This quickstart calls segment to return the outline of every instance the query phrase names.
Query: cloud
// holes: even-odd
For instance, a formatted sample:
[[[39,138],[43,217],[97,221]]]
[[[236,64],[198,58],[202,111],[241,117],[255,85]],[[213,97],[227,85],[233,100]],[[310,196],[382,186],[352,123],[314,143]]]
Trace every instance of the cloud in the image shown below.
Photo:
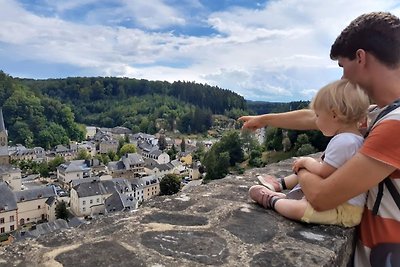
[[[341,76],[341,72],[336,63],[329,59],[330,46],[342,29],[353,19],[362,13],[378,10],[391,11],[396,14],[400,13],[395,1],[348,1],[340,0],[321,3],[315,0],[296,1],[292,0],[270,1],[258,6],[231,6],[223,11],[219,5],[218,12],[196,0],[156,0],[150,1],[107,0],[37,1],[37,5],[20,4],[16,1],[0,0],[0,56],[7,59],[7,65],[3,66],[5,72],[21,62],[68,65],[70,70],[75,66],[79,75],[116,76],[173,81],[178,80],[195,81],[214,85],[237,92],[246,98],[255,100],[282,101],[309,99],[319,87]],[[35,78],[49,78],[44,69],[41,75],[32,76],[25,67],[24,76]],[[196,28],[207,29],[210,34],[196,34]],[[65,73],[59,73],[58,77],[64,77]]]

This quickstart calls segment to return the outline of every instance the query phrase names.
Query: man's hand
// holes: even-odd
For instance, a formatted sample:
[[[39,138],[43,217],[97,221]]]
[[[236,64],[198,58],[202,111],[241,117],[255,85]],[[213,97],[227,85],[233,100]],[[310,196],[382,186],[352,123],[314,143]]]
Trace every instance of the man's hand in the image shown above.
[[[243,123],[242,129],[246,129],[254,131],[256,129],[264,127],[262,120],[260,116],[243,116],[239,118],[238,117],[238,121],[244,122]]]

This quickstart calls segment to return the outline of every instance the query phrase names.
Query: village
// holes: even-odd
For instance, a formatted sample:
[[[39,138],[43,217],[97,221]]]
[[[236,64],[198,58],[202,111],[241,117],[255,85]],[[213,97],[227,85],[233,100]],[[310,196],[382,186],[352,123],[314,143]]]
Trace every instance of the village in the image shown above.
[[[172,160],[166,150],[174,146],[179,148],[183,139],[174,139],[164,136],[167,149],[161,151],[158,145],[160,134],[152,135],[144,133],[132,133],[129,129],[122,127],[109,128],[87,127],[86,141],[80,143],[72,142],[68,145],[58,145],[51,150],[47,151],[40,147],[28,148],[20,145],[14,146],[8,146],[8,135],[4,123],[3,114],[0,109],[0,237],[2,242],[10,242],[15,239],[38,235],[58,229],[77,226],[99,216],[114,212],[137,210],[141,203],[160,193],[160,182],[166,174],[175,174],[182,178],[182,187],[194,180],[201,181],[202,175],[199,170],[201,162],[193,160],[192,155],[196,148],[196,141],[185,140],[185,151],[177,151],[176,158]],[[41,162],[53,160],[56,156],[66,159],[48,179],[38,175],[24,175],[19,168],[9,162],[24,161]],[[98,154],[117,153],[120,138],[125,138],[136,147],[136,153],[126,153],[118,160],[103,164],[94,157]],[[69,217],[67,221],[56,217],[56,206],[63,202],[68,209]],[[83,150],[90,155],[90,159],[76,160],[78,153]],[[206,141],[202,144],[207,148],[212,145],[212,141]]]

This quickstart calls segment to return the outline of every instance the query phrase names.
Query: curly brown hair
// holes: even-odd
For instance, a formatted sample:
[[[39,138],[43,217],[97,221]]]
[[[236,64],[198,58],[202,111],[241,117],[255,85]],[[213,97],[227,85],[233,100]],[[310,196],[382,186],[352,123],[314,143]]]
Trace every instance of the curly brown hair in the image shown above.
[[[373,13],[364,14],[353,20],[341,33],[337,38],[331,48],[330,57],[335,60],[339,57],[345,57],[351,60],[355,59],[357,50],[362,49],[372,54],[382,63],[388,67],[393,68],[399,67],[400,63],[400,19],[391,13],[383,12],[371,12]]]

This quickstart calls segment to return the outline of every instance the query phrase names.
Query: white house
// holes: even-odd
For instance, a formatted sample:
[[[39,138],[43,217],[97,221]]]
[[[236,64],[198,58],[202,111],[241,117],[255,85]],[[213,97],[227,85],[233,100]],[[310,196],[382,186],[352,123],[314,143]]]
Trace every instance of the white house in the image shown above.
[[[115,186],[113,182],[109,180],[104,181],[94,180],[95,181],[81,183],[78,185],[71,188],[70,195],[70,203],[71,211],[77,216],[85,216],[99,214],[104,214],[105,210],[105,200],[113,194],[116,190]]]
[[[50,219],[51,218],[47,215],[55,211],[49,211],[48,204],[46,204],[49,198],[56,198],[56,193],[53,186],[46,186],[48,187],[38,188],[15,192],[17,202],[19,226],[22,226],[29,223],[35,223],[43,221]],[[51,207],[55,209],[55,205]]]
[[[136,193],[135,198],[141,201],[148,199],[154,196],[159,195],[160,191],[160,185],[159,187],[160,180],[158,177],[154,176],[147,176],[136,179],[132,182],[132,184],[133,188]]]
[[[75,160],[61,164],[57,167],[57,179],[65,186],[63,187],[68,187],[70,182],[73,180],[82,179],[91,177],[91,168],[87,166],[87,162],[84,160]]]

